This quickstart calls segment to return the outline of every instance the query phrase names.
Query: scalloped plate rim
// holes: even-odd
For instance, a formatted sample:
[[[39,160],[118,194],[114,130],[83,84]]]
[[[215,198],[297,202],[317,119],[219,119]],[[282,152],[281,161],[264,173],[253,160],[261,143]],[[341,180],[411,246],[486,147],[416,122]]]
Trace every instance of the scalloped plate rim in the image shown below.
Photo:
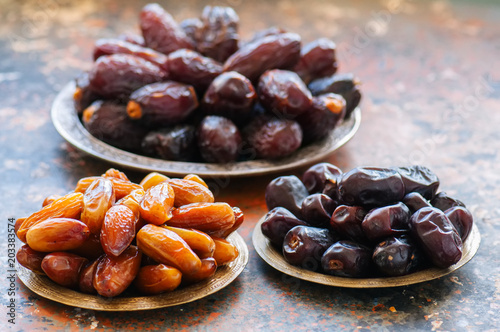
[[[292,265],[285,261],[283,257],[271,244],[261,231],[261,225],[265,217],[264,215],[257,223],[253,230],[252,241],[253,245],[258,255],[269,265],[279,271],[288,275],[307,281],[330,286],[349,288],[380,288],[405,286],[433,280],[451,273],[460,268],[472,259],[479,249],[481,238],[480,233],[475,223],[474,223],[470,234],[465,243],[462,257],[459,262],[445,269],[435,268],[431,268],[409,274],[404,276],[380,278],[350,278],[333,276],[306,270]]]
[[[256,160],[232,163],[223,165],[219,164],[169,161],[140,155],[119,149],[101,141],[89,134],[76,115],[72,98],[75,88],[75,81],[70,81],[59,92],[53,102],[51,110],[51,116],[54,127],[65,140],[77,149],[102,160],[131,169],[142,171],[155,171],[174,176],[182,176],[189,173],[195,173],[201,176],[210,177],[243,177],[261,175],[282,172],[312,164],[323,159],[348,142],[355,134],[360,127],[361,119],[361,111],[358,106],[347,123],[343,123],[332,132],[327,139],[305,147],[288,157],[276,161],[266,160]],[[339,138],[334,135],[340,131],[348,131]],[[305,159],[300,155],[306,154]]]

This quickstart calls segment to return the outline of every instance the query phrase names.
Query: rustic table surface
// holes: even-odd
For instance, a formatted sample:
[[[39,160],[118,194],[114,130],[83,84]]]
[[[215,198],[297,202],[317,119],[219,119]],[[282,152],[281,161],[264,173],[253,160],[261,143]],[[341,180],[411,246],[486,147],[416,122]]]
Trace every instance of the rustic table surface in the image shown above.
[[[24,217],[38,209],[45,196],[69,192],[81,177],[101,174],[114,165],[91,157],[71,147],[55,130],[49,112],[53,99],[62,87],[90,65],[93,42],[100,37],[112,37],[125,32],[137,32],[138,12],[146,2],[125,0],[79,1],[55,0],[10,1],[0,0],[0,206],[2,226],[0,230],[0,290],[1,294],[0,325],[16,330],[105,330],[109,329],[261,331],[280,330],[333,330],[366,331],[370,330],[495,331],[500,327],[500,207],[500,130],[500,5],[495,1],[445,1],[384,0],[334,1],[309,0],[251,1],[229,0],[209,3],[234,6],[240,17],[242,38],[248,38],[252,31],[274,25],[299,33],[305,41],[327,36],[337,43],[341,72],[353,72],[363,80],[362,122],[360,129],[353,139],[326,160],[346,171],[360,165],[385,166],[419,164],[427,165],[440,177],[442,188],[468,205],[483,238],[478,252],[470,262],[450,275],[431,281],[410,286],[359,290],[324,286],[288,277],[269,266],[256,254],[251,241],[254,225],[265,212],[264,190],[273,175],[211,182],[218,193],[217,199],[241,207],[247,216],[240,231],[250,250],[249,264],[237,279],[219,292],[192,303],[161,309],[133,312],[101,312],[66,306],[38,296],[23,285],[19,279],[13,279],[8,265],[9,219]],[[162,1],[162,5],[178,20],[199,15],[205,1],[180,1]],[[140,181],[144,173],[125,170],[133,181]],[[7,306],[15,301],[15,311]]]

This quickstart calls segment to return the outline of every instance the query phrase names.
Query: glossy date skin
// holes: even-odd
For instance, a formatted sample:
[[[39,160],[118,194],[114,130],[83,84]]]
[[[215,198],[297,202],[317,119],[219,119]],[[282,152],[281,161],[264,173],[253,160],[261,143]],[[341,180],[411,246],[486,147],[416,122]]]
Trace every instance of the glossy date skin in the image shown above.
[[[400,202],[396,204],[378,208],[371,210],[365,217],[362,223],[363,233],[372,241],[377,241],[390,236],[398,236],[407,233],[409,229],[409,224],[410,212],[407,206]]]
[[[304,221],[299,219],[293,214],[289,211],[283,207],[275,207],[267,213],[261,226],[261,230],[264,235],[270,240],[272,244],[281,249],[284,239],[289,230],[296,226],[309,226],[309,224]]]
[[[460,206],[454,206],[444,212],[455,228],[460,236],[463,243],[467,239],[472,229],[473,221],[473,217],[469,210],[464,207]]]
[[[312,104],[312,96],[306,85],[296,73],[286,70],[273,69],[267,71],[261,75],[258,85],[258,92],[260,103],[270,112],[280,117],[284,117],[292,119],[309,110]]]
[[[310,194],[321,193],[325,187],[326,182],[329,180],[334,180],[336,184],[336,182],[342,174],[342,171],[338,167],[334,165],[329,163],[323,162],[314,165],[308,168],[303,174],[301,179]]]
[[[410,209],[410,213],[412,214],[424,207],[432,207],[431,205],[420,193],[416,192],[411,192],[407,194],[403,198],[402,202]]]
[[[405,189],[403,181],[399,173],[392,169],[375,167],[358,167],[344,174],[338,184],[338,189],[341,201],[350,205],[354,205],[368,207],[384,206],[393,203],[401,201],[405,193]]]
[[[451,208],[456,206],[460,206],[465,207],[465,204],[459,200],[455,198],[450,196],[444,192],[439,192],[430,202],[432,206],[441,210],[441,211],[445,211]]]
[[[330,76],[336,73],[338,66],[336,55],[336,44],[332,41],[326,38],[320,38],[303,46],[301,50],[301,57],[294,70],[306,83],[312,80],[326,76]]]
[[[305,269],[315,271],[320,270],[320,261],[323,254],[335,241],[335,239],[331,233],[326,229],[308,226],[296,226],[289,231],[286,235],[283,242],[283,255],[286,261],[293,265],[297,265]]]
[[[79,277],[80,270],[88,263],[87,259],[71,253],[63,252],[53,252],[46,255],[41,262],[41,268],[50,279],[60,285],[73,289],[78,287]]]
[[[194,126],[186,124],[180,124],[173,127],[158,129],[159,130],[150,131],[144,138],[141,143],[142,150],[145,154],[167,160],[180,161],[192,161],[197,159],[198,153],[196,141],[196,130]]]
[[[198,129],[198,146],[202,157],[206,162],[217,163],[225,163],[234,162],[237,160],[241,148],[242,140],[240,132],[236,125],[230,120],[226,118],[218,116],[207,116],[201,122]]]
[[[251,115],[252,109],[257,99],[257,94],[251,82],[244,76],[234,71],[223,73],[215,78],[211,83],[203,97],[201,103],[201,107],[204,113],[208,114],[224,116],[239,124],[248,120]]]
[[[324,272],[327,274],[344,277],[349,277],[353,278],[362,277],[369,275],[373,265],[371,257],[373,251],[367,247],[366,247],[351,241],[342,240],[335,243],[325,251],[321,259],[321,264]]]
[[[413,241],[408,236],[403,236],[399,237],[390,237],[379,243],[375,248],[373,252],[373,261],[379,270],[386,276],[402,276],[414,272],[422,262],[423,257]]]
[[[419,192],[422,196],[428,200],[432,199],[436,194],[440,183],[438,178],[436,174],[426,167],[419,165],[415,165],[407,167],[398,167],[394,169],[400,174],[405,185],[405,194],[413,192]]]
[[[303,201],[309,194],[306,188],[299,178],[293,175],[288,176],[281,176],[271,181],[266,187],[265,196],[266,204],[269,211],[276,207],[284,207],[298,218],[302,218],[302,214],[301,210]]]
[[[323,194],[318,193],[309,196],[304,199],[302,203],[301,213],[303,218],[307,222],[312,226],[316,227],[327,228],[329,225],[332,214],[337,206],[336,202],[329,197]]]
[[[365,209],[361,207],[355,206],[340,205],[333,212],[330,222],[331,229],[338,234],[341,238],[350,240],[359,243],[364,244],[369,242],[362,228],[362,223],[367,213]]]
[[[228,58],[224,65],[224,71],[235,71],[240,73],[254,83],[258,82],[259,77],[267,70],[275,68],[278,69],[287,69],[291,68],[297,63],[300,58],[301,39],[300,36],[294,33],[282,33],[284,34],[271,35],[258,39],[251,43],[246,44]]]
[[[435,266],[442,268],[446,268],[458,262],[462,256],[462,241],[456,229],[446,215],[440,209],[429,207],[424,207],[416,212],[410,219],[410,234],[418,242],[420,246]]]

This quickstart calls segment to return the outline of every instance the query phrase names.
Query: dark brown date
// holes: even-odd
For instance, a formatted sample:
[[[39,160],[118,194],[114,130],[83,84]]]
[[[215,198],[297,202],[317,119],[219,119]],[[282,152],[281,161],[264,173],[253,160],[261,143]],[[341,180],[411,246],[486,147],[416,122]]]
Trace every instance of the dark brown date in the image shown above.
[[[365,277],[371,272],[373,264],[372,261],[372,250],[362,245],[347,240],[343,240],[335,243],[325,251],[321,259],[321,264],[324,272],[327,274],[344,277]]]
[[[197,96],[192,86],[172,81],[160,82],[147,85],[133,92],[130,96],[130,100],[127,106],[127,113],[130,118],[134,120],[138,120],[143,124],[149,127],[162,127],[177,124],[186,119],[198,105]]]
[[[398,167],[394,169],[400,174],[405,185],[405,193],[417,192],[421,194],[425,199],[431,200],[435,196],[440,183],[438,178],[436,174],[426,167],[419,165],[415,165],[407,167]]]
[[[310,108],[296,117],[296,120],[302,128],[303,134],[303,143],[306,144],[323,139],[328,136],[337,125],[337,124],[343,120],[345,116],[346,104],[345,99],[340,95],[330,93],[312,98],[312,103]]]
[[[79,287],[78,287],[81,292],[89,294],[96,294],[97,292],[94,287],[93,285],[93,281],[97,265],[99,261],[98,259],[97,259],[92,262],[88,263],[86,266],[81,269],[79,276]]]
[[[194,46],[183,30],[169,13],[158,4],[152,3],[145,6],[140,13],[140,26],[145,43],[146,46],[165,54],[168,54],[176,50],[184,48],[190,49],[194,49]]]
[[[267,70],[275,68],[278,69],[289,69],[296,65],[300,57],[301,40],[300,36],[294,33],[282,33],[284,34],[271,35],[258,39],[251,43],[246,44],[228,58],[224,65],[224,71],[236,71],[247,77],[251,81],[256,83],[261,75]]]
[[[262,38],[269,36],[273,36],[285,33],[287,32],[286,30],[280,27],[275,26],[271,26],[271,27],[260,30],[255,32],[250,39],[241,43],[241,47],[247,44],[252,43]]]
[[[321,269],[321,259],[324,253],[335,241],[330,232],[326,229],[307,226],[296,226],[289,231],[286,235],[283,242],[283,255],[286,261],[293,265],[297,265],[308,270],[317,271]]]
[[[145,85],[161,81],[165,79],[165,72],[159,68],[156,64],[134,55],[128,54],[113,54],[99,57],[90,70],[89,75],[90,88],[96,93],[110,99],[117,98],[126,99],[132,92]]]
[[[251,82],[245,76],[233,71],[223,73],[214,79],[208,88],[201,102],[201,107],[206,114],[220,115],[228,118],[232,120],[236,123],[241,123],[247,121],[252,111],[252,107],[257,99],[257,94]]]
[[[455,228],[460,236],[463,243],[467,239],[471,231],[473,223],[473,217],[471,213],[464,207],[460,206],[456,206],[444,211],[444,212]]]
[[[421,208],[426,207],[431,207],[431,205],[420,193],[416,192],[413,192],[406,194],[402,201],[409,209],[411,213],[412,214]]]
[[[139,151],[141,147],[142,138],[146,135],[147,130],[130,119],[127,115],[125,106],[112,101],[96,101],[84,111],[82,118],[82,122],[91,135],[109,144],[124,150],[133,151]]]
[[[405,190],[404,184],[399,173],[392,169],[387,168],[369,167],[358,167],[344,174],[338,184],[338,188],[341,201],[349,205],[354,205],[368,207],[382,206],[394,203],[402,200],[404,196]]]
[[[386,276],[402,276],[416,271],[421,264],[423,258],[415,243],[410,238],[405,236],[399,237],[390,237],[380,243],[375,247],[372,258],[378,269]]]
[[[361,99],[361,94],[359,88],[360,81],[352,73],[348,73],[344,74],[338,74],[314,80],[308,85],[308,87],[313,95],[315,96],[327,93],[333,93],[342,95],[346,101],[346,118],[348,118],[353,111],[358,105]]]
[[[456,206],[460,206],[465,207],[465,204],[459,200],[446,194],[445,192],[440,192],[430,201],[431,205],[441,210],[441,211],[445,211],[451,208]]]
[[[309,110],[312,104],[312,95],[304,83],[296,73],[286,70],[273,69],[267,71],[261,75],[258,85],[258,93],[260,102],[265,109],[279,116],[283,116],[292,119]]]
[[[326,38],[321,38],[305,45],[301,50],[301,57],[294,70],[305,82],[309,82],[314,79],[332,75],[336,73],[338,66],[336,56],[336,44],[332,41]]]
[[[302,203],[301,213],[304,220],[312,226],[316,227],[327,228],[329,225],[332,214],[337,206],[336,202],[329,197],[323,194],[317,193],[318,194],[313,194],[305,198]]]
[[[414,213],[410,219],[410,228],[411,234],[435,266],[442,268],[446,268],[458,262],[462,256],[462,241],[456,229],[446,215],[440,209],[429,207],[424,207]]]
[[[201,96],[206,90],[210,84],[222,71],[222,65],[211,58],[206,57],[197,52],[187,49],[180,49],[169,54],[168,57],[169,79],[187,84],[192,85]]]
[[[284,207],[298,218],[302,218],[301,210],[303,201],[309,194],[305,186],[297,176],[292,175],[288,176],[281,176],[272,180],[267,186],[265,192],[265,200],[269,211],[277,207]]]
[[[345,239],[351,240],[358,243],[368,243],[368,240],[366,236],[363,231],[362,223],[367,213],[367,211],[361,207],[354,206],[340,205],[334,211],[331,218],[330,222],[330,226],[332,230],[342,238]]]
[[[230,120],[226,118],[218,116],[207,116],[202,121],[198,129],[198,145],[201,156],[206,162],[217,163],[227,163],[236,161],[238,157],[242,142],[241,134],[235,124]]]
[[[324,163],[319,163],[312,166],[305,171],[302,176],[302,181],[310,194],[319,193],[323,191],[328,180],[332,180],[336,183],[339,178],[342,174],[342,171],[337,167],[329,163],[323,162]]]
[[[281,249],[285,236],[289,230],[296,226],[302,225],[303,226],[309,226],[306,222],[297,218],[296,216],[286,209],[282,207],[275,207],[267,213],[261,226],[261,230],[264,235],[270,240],[272,244]]]
[[[293,153],[301,146],[302,140],[302,131],[299,124],[295,121],[286,119],[280,119],[264,115],[254,118],[243,130],[243,134],[249,147],[251,153],[253,157],[261,159],[275,159],[285,157]]]
[[[150,48],[145,47],[119,39],[98,39],[95,44],[93,54],[94,61],[100,57],[105,55],[120,54],[130,54],[151,62],[159,66],[168,75],[168,69],[167,56]]]
[[[75,90],[73,96],[74,105],[78,115],[81,115],[85,109],[93,103],[93,102],[103,98],[99,94],[93,91],[90,87],[89,76],[88,72],[82,72],[75,80],[75,86],[76,84]]]
[[[231,55],[238,50],[238,42],[239,38],[238,33],[239,18],[235,11],[230,7],[214,6],[206,6],[203,10],[202,14],[200,18],[202,25],[200,29],[196,30],[195,35],[196,47],[198,51],[204,55],[214,59],[218,61],[223,62]]]
[[[125,33],[118,36],[117,39],[121,40],[134,44],[141,46],[145,46],[145,42],[143,36],[135,33]]]
[[[362,223],[362,227],[365,234],[371,241],[379,241],[385,237],[394,236],[398,236],[407,233],[409,230],[409,224],[410,212],[407,206],[400,202],[396,204],[382,207],[371,210],[365,217]]]
[[[144,138],[142,142],[142,150],[145,154],[167,160],[180,161],[192,161],[196,160],[198,152],[196,144],[196,130],[194,126],[190,125],[184,125],[180,124],[170,128],[164,128],[149,132]]]
[[[203,27],[203,24],[199,18],[187,18],[179,23],[179,25],[186,35],[190,40],[195,47],[196,49],[196,35],[197,31]]]

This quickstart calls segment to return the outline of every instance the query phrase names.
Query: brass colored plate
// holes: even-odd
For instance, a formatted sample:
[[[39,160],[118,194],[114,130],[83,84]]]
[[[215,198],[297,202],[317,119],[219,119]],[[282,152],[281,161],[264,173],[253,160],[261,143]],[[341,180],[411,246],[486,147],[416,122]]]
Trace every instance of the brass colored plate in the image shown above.
[[[446,275],[460,268],[473,258],[479,248],[481,237],[477,226],[474,224],[470,234],[463,246],[463,254],[461,260],[455,264],[445,269],[437,268],[431,268],[427,269],[403,276],[396,277],[374,278],[351,278],[332,276],[306,270],[290,264],[285,260],[282,254],[273,247],[268,239],[262,234],[261,225],[264,220],[263,216],[254,228],[252,240],[255,249],[261,258],[272,267],[286,274],[300,279],[325,285],[350,288],[378,288],[402,286],[419,283],[435,279]]]
[[[78,149],[103,160],[128,168],[148,172],[155,171],[174,176],[182,176],[189,173],[193,173],[207,177],[236,177],[253,176],[285,171],[319,162],[350,140],[359,128],[361,120],[361,112],[359,108],[355,110],[349,119],[343,122],[333,130],[329,136],[323,140],[307,146],[300,149],[290,156],[277,160],[256,160],[239,162],[227,164],[184,162],[171,161],[147,157],[122,150],[105,143],[90,135],[80,122],[76,113],[72,99],[75,88],[74,82],[70,82],[60,91],[53,103],[51,113],[52,120],[56,129],[65,140]]]
[[[226,265],[219,267],[213,277],[207,280],[185,287],[180,288],[173,291],[157,295],[130,297],[120,296],[113,298],[107,298],[96,295],[91,295],[82,293],[66,288],[55,283],[45,276],[36,274],[18,264],[18,278],[32,291],[41,296],[54,301],[71,306],[100,311],[133,311],[154,309],[178,305],[194,301],[203,298],[220,290],[230,284],[244,269],[248,262],[249,256],[248,248],[243,239],[236,231],[227,238],[239,251],[239,255],[236,260]]]

